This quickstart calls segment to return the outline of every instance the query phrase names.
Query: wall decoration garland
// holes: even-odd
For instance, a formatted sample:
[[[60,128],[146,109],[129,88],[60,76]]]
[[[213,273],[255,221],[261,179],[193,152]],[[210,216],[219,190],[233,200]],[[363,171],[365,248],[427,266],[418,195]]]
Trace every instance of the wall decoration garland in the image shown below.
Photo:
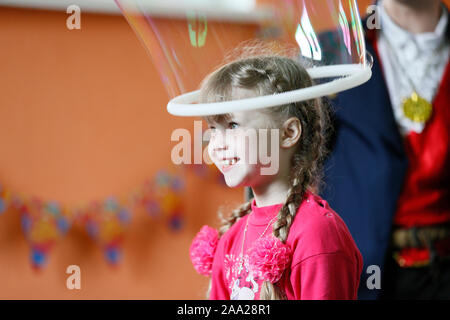
[[[123,241],[135,210],[144,210],[152,220],[161,221],[174,233],[182,230],[184,223],[184,204],[183,199],[185,188],[185,179],[186,169],[203,179],[211,179],[224,186],[223,176],[214,166],[203,164],[197,165],[180,166],[177,170],[161,170],[152,178],[147,180],[129,196],[123,199],[111,196],[103,200],[93,201],[86,205],[69,207],[57,201],[48,201],[33,196],[29,197],[13,192],[0,184],[0,224],[2,215],[8,211],[20,214],[21,228],[30,247],[30,261],[33,268],[40,271],[48,262],[48,256],[57,242],[61,240],[74,225],[81,225],[93,241],[102,249],[106,261],[111,265],[117,265],[123,256],[122,249]]]
[[[65,235],[71,226],[72,219],[72,215],[66,208],[62,208],[60,204],[52,201],[48,202],[44,202],[38,198],[33,198],[28,201],[21,201],[17,203],[19,212],[21,217],[21,223],[22,229],[29,244],[31,249],[31,263],[34,268],[38,268],[42,267],[46,264],[48,254],[57,241]]]
[[[181,175],[171,173],[167,171],[159,171],[153,180],[146,181],[139,193],[135,198],[138,205],[142,207],[149,216],[153,219],[163,219],[171,230],[180,230],[183,223],[182,212],[184,211],[182,198],[185,182]]]
[[[88,234],[100,247],[103,251],[105,257],[109,264],[116,265],[122,256],[122,251],[121,249],[126,229],[130,222],[131,218],[131,210],[124,205],[114,197],[111,196],[102,202],[91,202],[82,212],[79,216]]]

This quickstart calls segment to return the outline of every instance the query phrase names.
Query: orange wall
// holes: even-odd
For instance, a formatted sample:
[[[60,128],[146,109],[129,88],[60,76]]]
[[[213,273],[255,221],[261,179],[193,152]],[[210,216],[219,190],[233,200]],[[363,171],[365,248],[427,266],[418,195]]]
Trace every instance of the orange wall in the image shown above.
[[[168,167],[170,160],[170,136],[174,128],[193,128],[192,119],[173,117],[166,113],[167,96],[152,62],[129,26],[121,16],[82,14],[82,30],[68,31],[65,25],[67,14],[60,12],[0,8],[0,182],[14,190],[46,199],[57,199],[68,204],[76,204],[93,199],[103,199],[107,196],[126,194],[160,169]],[[117,269],[109,269],[100,251],[81,228],[74,227],[51,253],[47,267],[37,274],[30,266],[28,246],[21,231],[19,214],[10,211],[0,215],[0,299],[10,298],[39,299],[55,298],[62,299],[142,299],[201,299],[206,289],[207,279],[196,274],[190,263],[188,249],[192,239],[203,223],[217,226],[216,211],[219,205],[225,204],[231,207],[242,200],[242,189],[229,189],[189,174],[185,199],[186,207],[186,226],[182,233],[172,233],[161,223],[153,221],[142,212],[135,212],[124,245],[124,259]],[[66,290],[66,267],[72,264],[80,265],[82,278],[82,290]],[[252,36],[251,28],[247,27],[232,31],[243,38]],[[372,1],[359,1],[361,10]]]
[[[64,203],[75,205],[93,199],[103,199],[110,195],[125,195],[160,169],[169,168],[172,130],[178,128],[193,128],[193,119],[173,117],[166,112],[167,94],[151,61],[132,30],[122,16],[82,14],[82,30],[70,31],[65,26],[67,13],[57,12],[0,8],[0,153],[0,183],[26,195],[35,195],[48,200],[56,199]],[[42,298],[187,299],[202,298],[207,286],[207,279],[196,274],[189,260],[188,249],[193,237],[203,224],[217,225],[216,212],[219,205],[230,203],[235,205],[242,201],[243,189],[232,190],[190,174],[188,178],[186,196],[186,225],[182,233],[172,233],[163,223],[155,222],[143,212],[135,212],[124,245],[124,258],[120,266],[114,270],[108,267],[99,248],[95,246],[81,227],[74,227],[50,254],[48,265],[38,274],[30,267],[28,246],[21,231],[19,215],[11,210],[0,216],[0,298]],[[65,286],[67,265],[80,265],[82,278],[82,290],[69,291]]]

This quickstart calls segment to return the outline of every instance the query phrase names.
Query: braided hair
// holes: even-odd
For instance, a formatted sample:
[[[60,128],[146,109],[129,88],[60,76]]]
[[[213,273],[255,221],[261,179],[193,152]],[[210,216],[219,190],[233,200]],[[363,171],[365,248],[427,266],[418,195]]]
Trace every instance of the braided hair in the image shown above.
[[[302,133],[291,159],[291,171],[289,177],[289,188],[286,199],[278,214],[272,230],[274,236],[284,243],[286,242],[294,217],[308,190],[317,191],[322,178],[321,168],[326,155],[326,148],[327,138],[330,132],[328,107],[322,98],[313,100],[296,102],[281,106],[262,109],[258,111],[269,113],[275,121],[279,124],[292,117],[298,118],[302,128]],[[231,92],[233,88],[240,88],[253,90],[260,95],[269,95],[312,86],[313,82],[301,61],[278,55],[261,55],[237,60],[225,65],[207,77],[201,85],[201,102],[213,102],[231,100]],[[234,210],[227,219],[220,215],[222,222],[219,235],[223,235],[231,226],[241,218],[251,212],[251,203],[253,199]],[[259,299],[264,300],[286,299],[285,294],[278,285],[265,281],[262,286]],[[230,115],[217,115],[205,117],[207,121],[218,122]]]

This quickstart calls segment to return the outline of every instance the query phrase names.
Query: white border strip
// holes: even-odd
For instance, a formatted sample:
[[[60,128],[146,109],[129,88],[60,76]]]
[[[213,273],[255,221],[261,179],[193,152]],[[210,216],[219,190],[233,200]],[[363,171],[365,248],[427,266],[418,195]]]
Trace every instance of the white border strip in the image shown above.
[[[170,17],[175,18],[179,17],[186,18],[186,10],[193,10],[200,11],[210,19],[235,22],[252,23],[261,22],[271,16],[271,12],[263,9],[257,9],[248,4],[244,9],[223,1],[223,3],[206,0],[142,0],[142,7],[150,14],[154,16]],[[114,0],[0,0],[0,6],[6,6],[24,8],[65,11],[69,5],[78,5],[82,11],[111,14],[121,14],[119,9]]]

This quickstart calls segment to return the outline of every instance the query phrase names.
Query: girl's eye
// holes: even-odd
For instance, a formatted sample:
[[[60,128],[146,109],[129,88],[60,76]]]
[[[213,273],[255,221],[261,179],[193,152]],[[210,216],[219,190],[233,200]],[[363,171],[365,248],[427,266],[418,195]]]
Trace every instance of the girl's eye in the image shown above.
[[[235,129],[239,127],[239,124],[235,122],[230,122],[229,124],[229,128],[231,129]]]

